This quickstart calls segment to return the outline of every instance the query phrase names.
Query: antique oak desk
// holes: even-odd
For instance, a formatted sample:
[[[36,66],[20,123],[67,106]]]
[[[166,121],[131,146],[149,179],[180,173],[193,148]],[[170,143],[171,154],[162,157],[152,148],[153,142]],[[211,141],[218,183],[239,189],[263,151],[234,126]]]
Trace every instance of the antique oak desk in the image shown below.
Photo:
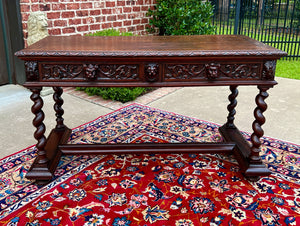
[[[82,37],[78,36],[66,37],[51,36],[44,39],[15,54],[25,62],[26,75],[27,79],[25,86],[32,91],[31,99],[34,103],[31,109],[34,115],[33,124],[36,129],[34,136],[37,141],[37,156],[26,177],[30,179],[35,179],[42,184],[50,181],[62,154],[92,154],[157,153],[193,153],[234,153],[242,171],[249,180],[256,180],[261,176],[269,175],[270,171],[264,165],[259,155],[261,142],[259,138],[263,136],[262,124],[266,121],[262,113],[268,108],[264,100],[268,95],[267,90],[277,84],[274,78],[276,60],[285,55],[285,53],[244,36],[170,36],[166,37],[158,36],[128,37]],[[227,122],[219,129],[224,139],[223,143],[161,144],[115,144],[111,145],[103,144],[67,144],[71,130],[64,123],[62,106],[63,102],[61,96],[63,91],[61,87],[131,87],[135,86],[148,87],[177,86],[229,86],[230,90]],[[238,93],[237,87],[241,85],[254,85],[258,87],[258,94],[255,99],[257,106],[254,111],[253,131],[250,145],[243,137],[234,123],[236,100]],[[51,86],[55,92],[53,96],[57,124],[47,139],[45,136],[44,114],[42,110],[43,101],[40,95],[41,88]]]

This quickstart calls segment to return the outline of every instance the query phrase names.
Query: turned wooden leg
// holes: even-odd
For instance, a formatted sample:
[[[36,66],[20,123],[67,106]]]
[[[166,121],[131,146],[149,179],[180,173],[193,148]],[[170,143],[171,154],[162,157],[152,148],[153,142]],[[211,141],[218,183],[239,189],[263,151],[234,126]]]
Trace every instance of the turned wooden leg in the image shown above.
[[[263,136],[263,131],[261,127],[265,122],[265,119],[262,113],[267,109],[267,105],[264,101],[268,96],[267,90],[271,87],[267,86],[257,86],[260,91],[256,98],[256,102],[257,106],[254,112],[255,120],[253,123],[253,129],[254,131],[251,137],[251,145],[247,142],[240,131],[236,127],[233,122],[234,121],[235,109],[237,103],[236,101],[237,91],[236,86],[230,86],[232,93],[229,97],[230,103],[228,106],[229,114],[227,118],[227,122],[223,126],[219,128],[220,133],[226,142],[234,142],[236,146],[233,151],[241,169],[245,176],[251,181],[257,181],[260,176],[266,176],[271,174],[271,172],[265,165],[262,161],[259,155],[261,142],[259,138]]]
[[[265,100],[268,96],[267,90],[271,87],[263,86],[258,86],[259,92],[255,99],[257,106],[254,111],[255,120],[252,125],[253,131],[254,131],[251,136],[251,144],[249,160],[249,168],[245,173],[246,176],[251,180],[257,180],[257,175],[261,174],[262,175],[269,175],[271,172],[267,169],[260,156],[260,149],[261,143],[260,138],[263,136],[264,132],[261,126],[266,122],[264,115],[263,117],[263,112],[267,109],[267,105],[265,101]]]
[[[236,97],[238,96],[238,92],[237,87],[236,85],[231,85],[230,87],[231,93],[228,97],[228,99],[230,102],[230,103],[227,107],[227,108],[229,112],[227,119],[226,127],[229,128],[235,128],[234,121],[235,117],[234,117],[236,113],[235,108],[237,106],[237,102]]]
[[[260,91],[258,95],[256,97],[256,102],[257,106],[254,111],[255,120],[252,125],[253,131],[254,131],[251,136],[251,141],[252,145],[251,147],[250,164],[262,164],[262,161],[259,155],[260,151],[260,147],[261,143],[260,138],[263,136],[264,132],[261,126],[265,123],[265,117],[263,116],[263,112],[267,109],[267,105],[265,101],[264,101],[268,96],[267,89],[268,91],[269,87],[258,87]]]
[[[53,177],[52,176],[52,175],[49,171],[48,166],[49,160],[45,149],[46,143],[46,138],[44,135],[46,129],[44,124],[43,122],[45,115],[44,117],[44,113],[42,110],[43,105],[43,101],[41,97],[40,96],[40,92],[42,88],[43,87],[35,87],[30,89],[32,92],[31,99],[34,103],[31,109],[32,113],[36,116],[33,120],[33,124],[36,129],[35,134],[34,132],[34,137],[37,141],[36,147],[37,151],[37,156],[33,164],[27,174],[26,177],[30,179],[40,178],[42,180],[46,180],[46,181]]]
[[[38,151],[37,152],[37,163],[43,165],[48,163],[48,159],[46,155],[45,148],[44,150],[46,143],[46,138],[44,135],[46,129],[44,124],[43,122],[45,115],[44,117],[44,113],[42,110],[43,105],[43,101],[41,97],[40,96],[41,87],[36,88],[30,90],[32,91],[31,99],[34,103],[31,109],[32,113],[36,116],[33,120],[33,124],[35,128],[36,126],[36,130],[34,134],[34,138],[38,141],[36,147]]]
[[[62,98],[61,99],[62,92],[63,94],[63,89],[60,87],[53,87],[53,90],[56,92],[53,94],[53,98],[55,102],[54,107],[54,109],[56,113],[56,120],[57,124],[56,125],[56,129],[65,129],[64,120],[62,116],[64,113],[64,109],[63,111],[62,106],[64,102]]]
[[[31,92],[32,90],[31,100],[34,101],[34,105],[32,107],[32,112],[36,115],[33,121],[33,125],[37,128],[34,136],[38,141],[36,146],[37,150],[37,156],[34,162],[26,175],[26,178],[31,179],[35,179],[37,184],[41,184],[42,185],[48,183],[53,177],[61,156],[61,151],[59,151],[58,145],[67,143],[69,137],[71,133],[71,130],[65,126],[63,122],[64,120],[62,116],[64,111],[61,107],[63,103],[61,96],[63,91],[61,87],[54,87],[55,94],[54,92],[53,98],[55,102],[54,107],[56,114],[56,118],[57,124],[55,128],[51,132],[48,138],[44,137],[45,130],[45,126],[43,122],[44,118],[44,114],[42,110],[43,102],[42,98],[40,96],[41,87],[35,87],[31,88]]]

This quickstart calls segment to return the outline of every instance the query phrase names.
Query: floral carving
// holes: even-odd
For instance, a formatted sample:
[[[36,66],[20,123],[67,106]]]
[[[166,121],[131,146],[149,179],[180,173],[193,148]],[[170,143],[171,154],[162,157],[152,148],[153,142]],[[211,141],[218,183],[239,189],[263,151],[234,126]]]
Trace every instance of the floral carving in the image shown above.
[[[59,79],[74,78],[80,75],[83,70],[83,66],[81,65],[76,64],[58,65],[47,64],[43,64],[42,66],[43,74],[43,79]]]
[[[33,81],[38,80],[39,75],[38,68],[38,63],[35,61],[29,61],[25,62],[25,68],[27,81]]]
[[[259,66],[256,64],[227,64],[229,65],[225,65],[221,70],[224,75],[231,78],[259,78],[258,73]]]
[[[202,73],[204,72],[204,68],[203,65],[199,64],[195,65],[187,64],[182,64],[177,65],[166,65],[166,73],[165,77],[171,79],[189,79],[192,77],[199,77],[203,76]]]
[[[220,65],[221,64],[216,64],[212,63],[210,64],[206,64],[205,66],[206,72],[205,77],[206,75],[207,79],[212,80],[217,78],[218,76]]]
[[[138,76],[138,65],[117,65],[113,64],[111,65],[99,65],[98,71],[100,72],[99,76],[103,77],[103,76],[111,79],[115,79],[126,80],[131,79],[136,80]]]
[[[274,78],[275,65],[276,61],[268,61],[263,64],[257,63],[253,63],[247,64],[239,63],[223,63],[223,64],[211,62],[212,63],[186,64],[165,64],[164,68],[165,74],[165,81],[195,79],[200,79],[219,80],[231,78],[234,79],[263,79],[268,80]],[[93,63],[79,64],[61,64],[43,63],[41,66],[41,76],[43,80],[61,79],[66,80],[120,80],[139,80],[139,64],[97,64]],[[159,80],[159,72],[160,74],[159,64],[153,63],[147,63],[144,68],[145,81],[150,82],[154,82]],[[38,67],[38,62],[25,62],[26,70],[27,80],[32,81],[37,80],[39,76]]]
[[[212,79],[220,79],[224,78],[243,79],[259,78],[260,72],[260,65],[255,63],[251,64],[226,64],[210,63],[205,64],[180,64],[176,65],[172,64],[166,64],[166,74],[165,76],[166,80],[178,79],[182,80],[194,78],[195,79],[205,79],[203,78]]]
[[[275,60],[273,61],[267,61],[265,62],[263,67],[262,78],[266,80],[273,80],[275,75],[276,62]]]
[[[158,80],[159,78],[159,65],[154,63],[150,63],[152,64],[146,64],[145,67],[145,75],[146,81],[150,82],[154,82]]]
[[[96,64],[89,63],[85,64],[67,64],[63,65],[49,64],[42,64],[42,74],[44,80],[55,79],[72,79],[70,80],[77,79],[90,80],[103,79],[108,78],[114,80],[124,80],[128,79],[132,80],[137,79],[138,75],[138,65],[129,65],[107,64],[109,65],[103,64]]]
[[[84,64],[83,67],[85,71],[85,78],[86,78],[90,80],[96,79],[97,75],[96,73],[98,68],[98,65],[88,64],[89,65]]]

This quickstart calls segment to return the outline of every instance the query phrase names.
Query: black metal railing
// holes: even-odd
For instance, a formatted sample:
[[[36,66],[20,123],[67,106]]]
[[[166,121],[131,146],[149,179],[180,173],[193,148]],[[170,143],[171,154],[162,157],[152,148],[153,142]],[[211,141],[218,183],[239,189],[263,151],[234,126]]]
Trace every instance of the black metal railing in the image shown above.
[[[300,0],[211,0],[211,2],[214,6],[214,11],[213,24],[216,26],[217,34],[238,34],[245,35],[287,52],[288,56],[284,59],[300,59]]]

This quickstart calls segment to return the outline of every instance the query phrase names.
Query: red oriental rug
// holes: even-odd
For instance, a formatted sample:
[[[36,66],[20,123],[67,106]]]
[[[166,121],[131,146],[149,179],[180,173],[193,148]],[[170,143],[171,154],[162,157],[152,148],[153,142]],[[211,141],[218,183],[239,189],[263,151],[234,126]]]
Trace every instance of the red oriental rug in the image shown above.
[[[0,160],[0,202],[0,225],[110,225],[114,226],[145,225],[173,225],[177,226],[212,225],[300,225],[300,152],[300,146],[263,136],[262,158],[272,172],[271,176],[262,178],[257,182],[249,182],[243,177],[233,157],[220,155],[184,154],[81,156],[67,156],[63,157],[55,174],[55,179],[47,185],[42,187],[37,186],[24,177],[36,154],[34,146],[27,148],[18,153]],[[114,143],[169,142],[218,141],[222,139],[218,132],[218,125],[140,105],[133,104],[74,129],[70,139],[70,143]],[[249,133],[243,133],[244,137],[249,138]]]

